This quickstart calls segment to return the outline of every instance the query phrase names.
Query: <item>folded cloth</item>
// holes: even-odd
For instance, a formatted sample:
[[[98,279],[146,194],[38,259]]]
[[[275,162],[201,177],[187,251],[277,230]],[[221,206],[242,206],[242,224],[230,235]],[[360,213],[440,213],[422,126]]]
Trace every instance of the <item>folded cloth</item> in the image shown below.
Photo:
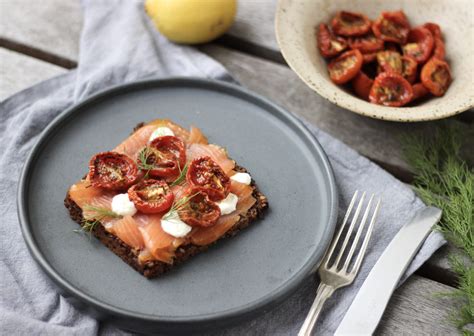
[[[30,255],[22,238],[16,212],[16,191],[19,174],[26,157],[43,129],[55,117],[67,108],[96,92],[111,86],[149,77],[187,76],[204,77],[229,81],[233,79],[220,64],[195,49],[170,43],[156,31],[144,12],[142,2],[126,0],[110,0],[106,1],[84,0],[83,4],[84,18],[79,65],[77,69],[23,91],[3,101],[0,106],[0,186],[1,190],[0,211],[4,216],[0,228],[1,283],[0,290],[0,326],[3,334],[28,335],[57,335],[124,334],[112,325],[105,325],[73,306],[70,299],[60,295],[54,285],[39,268]],[[359,275],[353,285],[340,290],[326,303],[318,325],[318,333],[322,335],[333,333],[371,268],[384,249],[397,232],[417,211],[425,206],[414,194],[410,188],[394,178],[379,167],[329,135],[306,123],[326,151],[333,167],[340,194],[340,214],[344,213],[350,198],[356,189],[377,193],[384,200],[367,254]],[[271,311],[244,324],[224,330],[216,330],[214,334],[227,335],[296,335],[315,296],[316,280],[310,279],[285,302]],[[408,277],[445,242],[439,233],[431,233],[404,276]]]

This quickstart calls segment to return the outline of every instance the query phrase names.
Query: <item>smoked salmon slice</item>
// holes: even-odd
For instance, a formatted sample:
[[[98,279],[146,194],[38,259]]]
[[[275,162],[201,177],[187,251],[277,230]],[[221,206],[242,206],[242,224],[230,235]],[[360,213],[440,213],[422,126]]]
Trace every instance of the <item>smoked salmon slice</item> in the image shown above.
[[[143,237],[138,227],[138,225],[134,218],[130,216],[126,216],[121,219],[117,220],[114,222],[110,231],[128,245],[132,247],[132,248],[141,249],[145,246],[144,242]]]
[[[188,142],[188,144],[200,144],[207,145],[208,143],[208,139],[204,135],[199,128],[192,126],[191,127]]]
[[[223,148],[212,144],[208,145],[198,144],[190,144],[186,152],[188,161],[192,161],[193,159],[198,158],[204,156],[208,156],[216,162],[223,170],[227,174],[229,174],[235,166],[235,162],[229,158],[226,152]]]

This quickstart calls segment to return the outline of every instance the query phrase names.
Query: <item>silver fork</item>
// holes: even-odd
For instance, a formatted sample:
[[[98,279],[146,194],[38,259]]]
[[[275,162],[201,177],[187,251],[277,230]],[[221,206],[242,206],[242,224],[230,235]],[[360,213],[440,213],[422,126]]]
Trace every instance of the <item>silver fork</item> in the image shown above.
[[[373,207],[374,195],[372,194],[366,207],[354,238],[352,242],[349,241],[358,221],[359,215],[362,209],[366,193],[364,192],[359,200],[359,193],[357,190],[353,196],[340,228],[336,236],[321,263],[318,270],[320,282],[315,299],[303,324],[297,336],[311,336],[318,317],[325,302],[333,293],[337,289],[350,285],[354,280],[361,266],[373,228],[380,204],[380,198],[376,203],[375,207],[372,212],[372,216],[364,237],[363,233],[366,222]],[[347,231],[343,238],[342,234],[348,226],[348,221],[357,200],[358,204]],[[363,239],[361,246],[355,257],[354,255],[360,239]],[[342,240],[344,239],[336,257],[335,250]],[[355,262],[349,271],[349,265],[354,256]],[[330,266],[329,262],[335,258],[337,258]],[[348,253],[346,252],[350,244],[350,249]]]

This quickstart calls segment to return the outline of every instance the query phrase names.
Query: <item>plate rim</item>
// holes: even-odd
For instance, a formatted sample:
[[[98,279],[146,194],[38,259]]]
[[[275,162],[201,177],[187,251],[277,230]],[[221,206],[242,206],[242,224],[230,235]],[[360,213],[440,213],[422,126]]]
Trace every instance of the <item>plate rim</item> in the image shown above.
[[[303,281],[315,272],[328,247],[335,230],[338,210],[338,193],[333,170],[327,155],[319,142],[304,124],[290,112],[264,97],[236,84],[215,80],[191,77],[172,77],[167,79],[153,78],[115,85],[95,93],[84,100],[71,106],[57,115],[41,133],[32,148],[21,171],[17,193],[17,213],[23,238],[32,257],[53,282],[61,288],[87,304],[101,311],[117,316],[155,323],[173,324],[205,324],[212,323],[218,320],[235,320],[254,312],[263,310],[271,305],[282,301],[296,290]],[[226,310],[215,313],[202,314],[189,317],[163,317],[131,311],[105,302],[95,298],[74,286],[53,267],[44,255],[32,232],[28,211],[27,191],[29,186],[30,178],[35,159],[59,126],[65,121],[83,108],[98,101],[112,97],[118,94],[135,91],[151,87],[181,87],[205,88],[212,91],[224,92],[230,95],[256,104],[264,108],[268,114],[272,110],[289,119],[310,142],[323,164],[323,173],[327,177],[329,193],[329,219],[322,235],[323,249],[316,248],[303,266],[285,283],[263,297],[236,308]]]

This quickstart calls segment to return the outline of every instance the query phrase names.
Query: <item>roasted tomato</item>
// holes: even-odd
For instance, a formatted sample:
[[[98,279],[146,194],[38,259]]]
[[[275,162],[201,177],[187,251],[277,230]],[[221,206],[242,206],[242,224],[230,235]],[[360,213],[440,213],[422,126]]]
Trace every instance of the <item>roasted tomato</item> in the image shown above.
[[[328,66],[329,75],[332,81],[337,84],[343,84],[349,81],[356,76],[360,69],[363,63],[363,58],[361,52],[356,49],[345,52],[337,58],[331,61]]]
[[[164,178],[176,176],[184,166],[186,162],[185,146],[182,140],[174,136],[162,136],[155,139],[146,147],[140,152],[138,159],[138,164],[141,170],[147,173],[149,176],[157,178],[162,177]]]
[[[318,47],[323,57],[332,57],[337,55],[341,52],[347,48],[347,42],[343,38],[332,35],[327,25],[323,23],[321,23],[318,30],[317,37]]]
[[[419,63],[425,63],[431,55],[433,48],[434,44],[434,40],[433,36],[429,30],[425,28],[420,26],[410,30],[408,37],[408,43],[402,47],[404,55],[412,57]]]
[[[167,211],[172,205],[174,199],[174,195],[166,182],[161,180],[147,179],[148,180],[143,180],[128,189],[128,196],[138,210],[144,213],[159,213]]]
[[[441,60],[444,60],[445,58],[445,47],[444,42],[441,38],[435,37],[434,40],[434,48],[433,57],[435,57]]]
[[[125,190],[137,180],[138,176],[138,169],[136,163],[126,155],[114,152],[102,152],[104,153],[99,153],[92,157],[89,164],[89,169],[88,178],[93,186],[109,190]]]
[[[374,53],[368,53],[362,54],[363,58],[363,63],[365,64],[370,63],[376,61],[377,57],[377,52],[372,52]]]
[[[357,37],[353,37],[348,39],[348,43],[351,49],[359,49],[362,54],[373,53],[382,50],[384,46],[384,42],[380,39],[376,37],[371,33],[363,36]]]
[[[401,74],[403,69],[402,59],[401,55],[397,52],[396,51],[392,51],[386,50],[388,51],[381,51],[377,53],[377,61],[381,69],[381,72],[393,72]]]
[[[344,11],[339,11],[336,15],[332,20],[331,23],[332,28],[335,34],[346,36],[359,36],[365,34],[369,31],[371,27],[371,23],[369,19],[363,14]]]
[[[422,98],[428,95],[429,93],[428,89],[422,84],[420,83],[419,83],[412,85],[413,93],[412,101]]]
[[[408,20],[405,15],[403,11],[396,11],[394,12],[383,12],[377,20],[373,23],[372,28],[375,36],[385,41],[394,42],[401,44],[405,44],[409,33],[410,27]]]
[[[403,56],[401,57],[402,63],[402,76],[406,79],[411,83],[413,83],[416,81],[417,73],[417,62],[412,58],[408,56]]]
[[[436,58],[431,58],[423,67],[421,73],[421,79],[422,83],[432,94],[436,96],[440,96],[444,95],[450,85],[452,78],[450,68],[448,64],[444,61],[440,60]]]
[[[209,227],[215,224],[218,220],[221,214],[219,206],[214,202],[210,200],[206,191],[200,187],[192,187],[182,196],[188,198],[182,207],[178,210],[178,214],[181,220],[191,226]]]
[[[400,75],[392,72],[384,72],[377,76],[371,89],[369,96],[370,102],[381,105],[396,107],[403,106],[412,100],[413,94],[412,87],[409,82]]]
[[[224,172],[221,167],[208,156],[205,156],[194,159],[189,166],[186,177],[189,184],[195,186],[202,187],[209,196],[211,200],[216,201],[224,199],[229,193],[231,183],[229,177]]]
[[[442,35],[440,26],[434,23],[429,22],[427,23],[426,23],[422,26],[424,27],[430,31],[434,38],[438,38],[442,39]]]
[[[364,72],[360,71],[357,75],[352,81],[352,85],[354,90],[359,97],[365,100],[369,100],[369,93],[374,81],[365,74]]]

